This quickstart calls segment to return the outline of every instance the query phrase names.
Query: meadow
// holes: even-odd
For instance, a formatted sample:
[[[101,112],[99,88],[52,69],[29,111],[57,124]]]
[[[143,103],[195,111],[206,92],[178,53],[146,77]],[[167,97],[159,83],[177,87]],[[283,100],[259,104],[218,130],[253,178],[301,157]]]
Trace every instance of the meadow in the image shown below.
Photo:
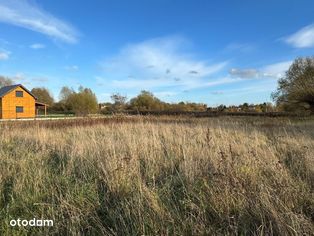
[[[57,121],[4,122],[0,124],[0,235],[314,235],[314,118],[222,117],[202,118],[180,117],[122,117]],[[54,227],[11,227],[9,223],[11,219],[30,219],[34,218],[54,220]]]

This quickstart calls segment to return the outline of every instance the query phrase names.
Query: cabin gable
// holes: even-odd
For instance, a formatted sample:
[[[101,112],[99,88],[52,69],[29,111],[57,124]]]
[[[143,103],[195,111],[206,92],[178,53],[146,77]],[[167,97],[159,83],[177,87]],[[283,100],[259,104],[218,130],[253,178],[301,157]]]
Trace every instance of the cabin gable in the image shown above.
[[[35,97],[26,89],[21,85],[14,87],[3,95],[1,99],[1,103],[0,108],[1,106],[0,118],[5,119],[31,118],[35,118]]]

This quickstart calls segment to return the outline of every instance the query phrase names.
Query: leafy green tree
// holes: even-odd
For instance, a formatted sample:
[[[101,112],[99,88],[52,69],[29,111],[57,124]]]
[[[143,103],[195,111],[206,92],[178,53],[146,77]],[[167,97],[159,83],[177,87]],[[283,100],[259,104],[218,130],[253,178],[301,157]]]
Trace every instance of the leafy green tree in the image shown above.
[[[314,57],[306,57],[304,58],[297,58],[290,67],[283,78],[278,81],[278,86],[277,91],[272,94],[274,101],[276,101],[277,105],[283,107],[284,110],[289,111],[309,111],[314,112]]]
[[[249,110],[249,104],[245,102],[245,104],[244,102],[241,106],[240,104],[241,111],[248,112]]]
[[[72,113],[71,108],[66,106],[65,102],[63,101],[58,101],[60,102],[55,102],[51,108],[50,106],[50,111],[52,112],[61,113],[65,114],[63,113]]]
[[[91,89],[87,88],[80,87],[78,92],[74,92],[68,95],[68,96],[65,101],[66,105],[72,109],[77,115],[87,115],[92,113],[96,113],[98,110],[98,102],[96,96],[92,91]]]
[[[267,103],[265,102],[259,105],[260,107],[262,112],[270,112],[274,111],[274,108],[272,103],[268,102]]]
[[[42,102],[48,104],[50,106],[52,106],[54,103],[54,99],[48,89],[41,87],[43,88],[33,88],[31,91],[37,98],[39,102]]]
[[[224,105],[222,104],[218,106],[217,109],[220,113],[221,112],[225,111],[227,107]]]
[[[57,111],[69,112],[74,113],[78,115],[87,115],[92,113],[96,113],[99,109],[98,108],[98,103],[96,95],[93,93],[91,89],[80,86],[77,92],[71,88],[67,87],[63,87],[60,92],[60,101],[54,105],[53,109]]]
[[[164,110],[165,104],[152,94],[151,92],[143,90],[138,96],[132,99],[131,98],[130,105],[132,109],[141,110]]]

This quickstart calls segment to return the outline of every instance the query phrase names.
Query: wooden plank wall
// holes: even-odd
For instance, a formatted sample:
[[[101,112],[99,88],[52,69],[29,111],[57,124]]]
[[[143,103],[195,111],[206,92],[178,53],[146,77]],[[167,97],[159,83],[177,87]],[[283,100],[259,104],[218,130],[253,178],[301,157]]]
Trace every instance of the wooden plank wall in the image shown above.
[[[0,119],[2,119],[2,98],[0,98]]]

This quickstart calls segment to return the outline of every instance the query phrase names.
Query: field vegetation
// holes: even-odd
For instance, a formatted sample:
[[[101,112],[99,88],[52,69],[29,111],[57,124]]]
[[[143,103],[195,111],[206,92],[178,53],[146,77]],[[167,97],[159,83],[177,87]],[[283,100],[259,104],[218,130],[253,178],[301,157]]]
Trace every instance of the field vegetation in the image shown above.
[[[4,122],[0,124],[0,235],[137,235],[314,235],[314,119],[310,118],[221,117],[205,118],[163,117],[123,117],[58,121],[36,121]],[[9,227],[9,220],[18,218],[29,219],[35,218],[42,219],[54,219],[54,227]]]

